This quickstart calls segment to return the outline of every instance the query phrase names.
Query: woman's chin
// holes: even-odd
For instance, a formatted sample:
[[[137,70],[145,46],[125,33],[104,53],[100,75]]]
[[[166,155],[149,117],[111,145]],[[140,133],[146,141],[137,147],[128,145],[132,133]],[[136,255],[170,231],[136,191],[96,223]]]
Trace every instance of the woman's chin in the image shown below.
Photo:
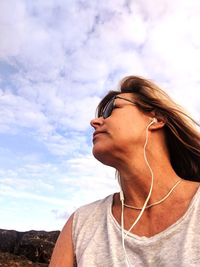
[[[100,147],[94,146],[92,151],[95,158],[102,163],[109,166],[113,166],[113,156],[111,154],[111,150],[107,148]]]

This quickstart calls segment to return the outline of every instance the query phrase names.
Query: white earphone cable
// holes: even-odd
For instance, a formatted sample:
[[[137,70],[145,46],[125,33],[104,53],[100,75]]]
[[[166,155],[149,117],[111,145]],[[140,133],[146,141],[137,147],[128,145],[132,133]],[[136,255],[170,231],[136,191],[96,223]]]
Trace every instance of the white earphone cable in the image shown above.
[[[124,199],[121,200],[122,205],[121,208],[122,208],[121,215],[121,227],[122,241],[122,245],[126,261],[126,263],[127,267],[131,267],[128,256],[126,251],[125,244],[124,229]]]
[[[126,261],[126,265],[129,267],[131,267],[129,259],[126,251],[125,244],[125,240],[127,236],[131,231],[136,224],[137,224],[141,217],[144,211],[151,196],[153,187],[154,179],[154,175],[149,163],[146,156],[146,147],[148,143],[148,132],[149,128],[155,121],[153,120],[146,128],[146,135],[145,142],[143,150],[145,163],[146,163],[150,171],[151,175],[151,184],[150,188],[149,193],[140,212],[138,216],[129,229],[125,234],[124,231],[124,197],[121,185],[121,180],[120,183],[121,190],[120,192],[121,210],[121,223],[122,241],[122,245],[124,252]]]
[[[149,163],[146,156],[146,148],[148,141],[148,130],[150,126],[155,122],[153,121],[147,126],[146,131],[146,138],[143,151],[144,151],[144,158],[145,162],[147,165],[150,171],[151,175],[151,184],[150,188],[149,193],[144,203],[143,207],[138,216],[132,225],[126,233],[125,236],[125,239],[128,234],[138,222],[140,219],[144,211],[151,196],[153,187],[154,179],[154,175]]]

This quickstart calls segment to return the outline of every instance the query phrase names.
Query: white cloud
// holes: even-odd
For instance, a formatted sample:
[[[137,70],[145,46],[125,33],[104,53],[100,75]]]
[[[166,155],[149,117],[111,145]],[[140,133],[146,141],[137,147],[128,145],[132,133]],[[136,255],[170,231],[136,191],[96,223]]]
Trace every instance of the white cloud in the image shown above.
[[[77,203],[76,208],[83,203],[87,203],[93,200],[101,198],[106,195],[114,192],[119,190],[115,176],[115,170],[112,168],[104,165],[100,163],[90,155],[87,155],[79,157],[73,159],[69,159],[66,163],[67,175],[63,176],[59,181],[67,185],[73,189],[71,196],[73,199],[73,203]]]
[[[26,14],[26,10],[24,1],[17,1],[17,2],[13,0],[6,1],[8,0],[2,0],[0,4],[0,26],[1,24],[0,31],[1,38],[0,47],[0,58],[2,58],[6,60],[8,60],[8,55],[9,57],[16,56],[20,51],[22,42],[28,37],[23,33],[25,33],[25,29],[27,25],[26,23],[25,23],[27,19]],[[12,11],[14,10],[15,12]]]
[[[33,102],[27,101],[24,97],[13,95],[15,94],[9,93],[1,96],[0,100],[1,106],[0,113],[1,111],[0,122],[2,126],[1,130],[6,129],[12,130],[12,132],[14,132],[18,130],[18,128],[22,127],[33,129],[37,132],[42,133],[46,133],[51,132],[52,128],[50,124],[48,123],[48,119],[44,115]]]
[[[19,191],[14,190],[8,186],[1,186],[0,192],[1,194],[1,196],[9,196],[13,198],[17,198],[24,199],[28,200],[29,199],[34,201],[35,200],[52,204],[65,207],[66,203],[66,201],[62,199],[50,197],[40,195],[28,192],[26,192],[18,190]]]
[[[18,209],[17,203],[22,201],[27,204],[21,210],[23,211],[26,206],[27,210],[32,204],[30,203],[40,203],[42,209],[46,209],[44,205],[49,205],[47,209],[53,210],[55,224],[58,219],[60,220],[59,229],[60,229],[64,223],[64,222],[79,206],[101,198],[118,190],[117,180],[116,182],[114,169],[105,166],[98,162],[90,155],[86,155],[64,161],[59,164],[44,164],[40,163],[36,164],[27,164],[22,167],[8,170],[4,169],[0,169],[0,201],[4,198],[8,199],[10,204],[9,205],[12,210],[15,205],[16,212],[20,212]],[[55,227],[45,225],[46,229],[55,229]],[[44,222],[40,222],[40,227],[46,223]],[[14,204],[10,203],[12,200]],[[7,212],[2,210],[1,212]]]

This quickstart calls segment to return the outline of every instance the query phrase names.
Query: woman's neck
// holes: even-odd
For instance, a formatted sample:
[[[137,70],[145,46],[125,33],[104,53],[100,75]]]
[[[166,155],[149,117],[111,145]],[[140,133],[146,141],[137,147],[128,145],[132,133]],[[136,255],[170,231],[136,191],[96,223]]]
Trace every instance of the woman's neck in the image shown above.
[[[120,176],[120,181],[121,185],[125,198],[126,204],[130,204],[141,207],[144,203],[149,193],[152,181],[152,174],[153,176],[153,188],[151,196],[148,204],[150,204],[157,201],[166,195],[180,178],[176,174],[171,166],[171,165],[167,158],[162,157],[162,159],[153,160],[149,159],[149,163],[151,171],[143,159],[140,163],[131,161],[124,164],[118,169]],[[127,166],[124,169],[123,166]]]

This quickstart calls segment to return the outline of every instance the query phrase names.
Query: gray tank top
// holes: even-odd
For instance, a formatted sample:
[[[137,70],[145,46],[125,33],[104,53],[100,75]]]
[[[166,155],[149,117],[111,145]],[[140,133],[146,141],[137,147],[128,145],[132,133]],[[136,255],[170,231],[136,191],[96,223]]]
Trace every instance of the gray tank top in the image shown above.
[[[151,237],[142,237],[129,233],[125,241],[126,249],[131,266],[154,267],[185,267],[200,266],[200,187],[193,198],[187,211],[179,220],[165,230]],[[111,211],[113,198],[113,194],[103,199],[80,208],[74,213],[73,228],[73,240],[77,263],[77,267],[126,267],[125,257],[121,242],[121,227],[113,216]]]

